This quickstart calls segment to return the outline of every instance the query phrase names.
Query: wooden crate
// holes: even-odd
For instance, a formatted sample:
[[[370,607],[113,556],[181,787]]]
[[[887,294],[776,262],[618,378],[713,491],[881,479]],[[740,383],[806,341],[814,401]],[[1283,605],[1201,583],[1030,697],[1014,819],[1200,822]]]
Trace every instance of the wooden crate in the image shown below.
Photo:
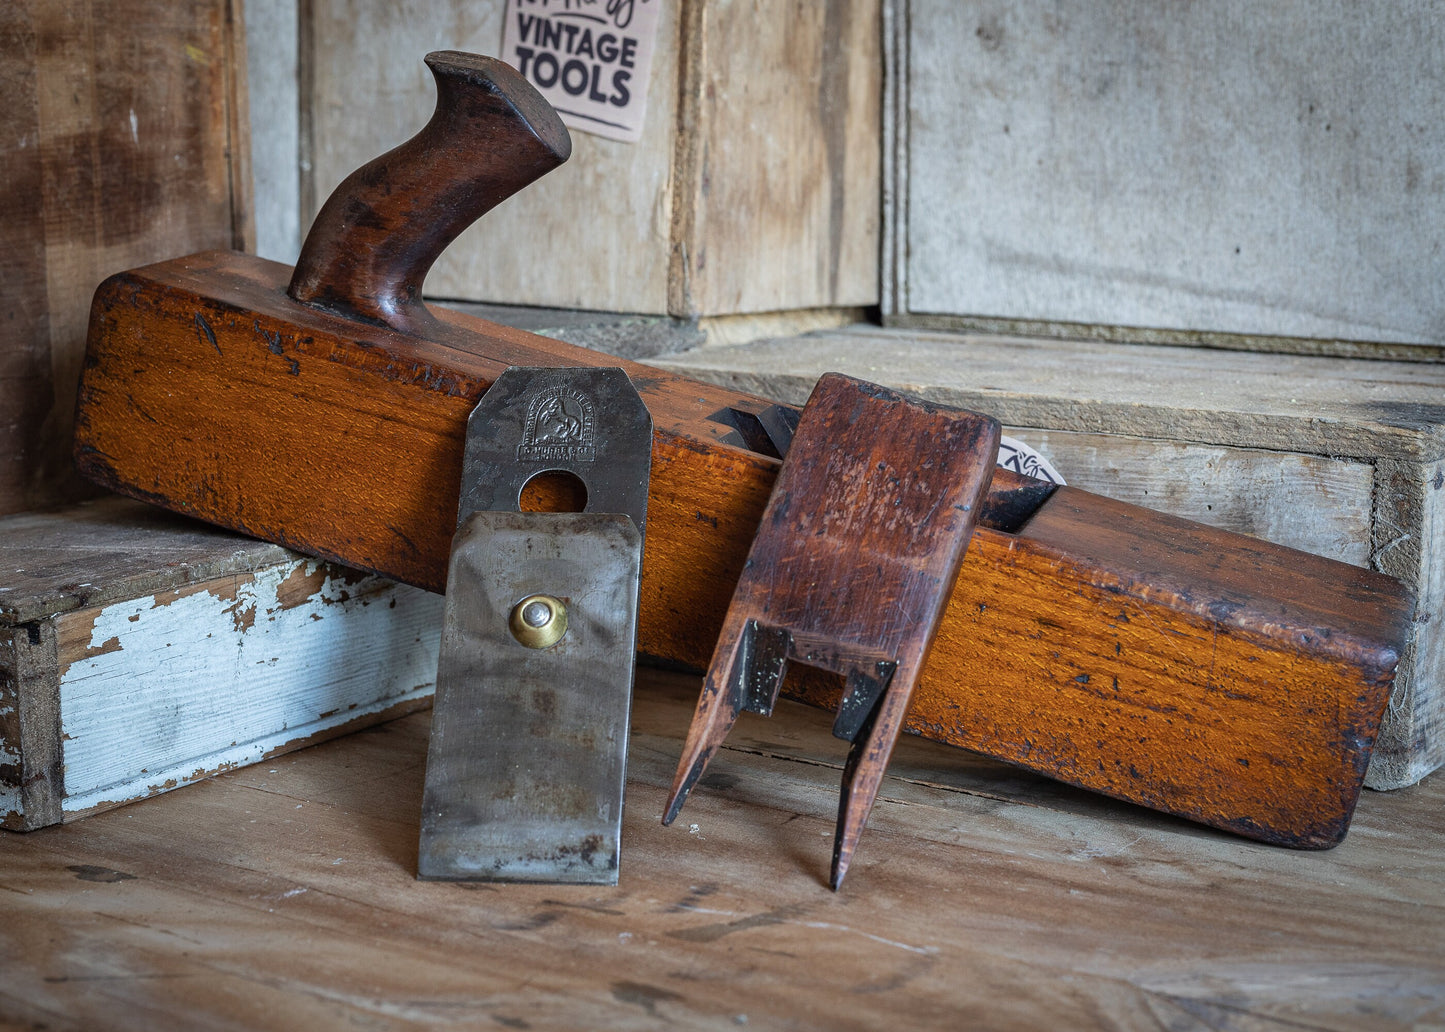
[[[209,247],[244,247],[250,239],[249,184],[244,45],[236,0],[125,0],[100,6],[55,0],[17,0],[0,5],[0,232],[0,456],[0,514],[21,511],[85,492],[70,470],[70,431],[91,296],[102,278],[122,269]]]
[[[50,513],[0,518],[0,826],[23,831],[67,821],[242,766],[425,706],[434,687],[441,618],[441,597],[313,559],[113,497]]]
[[[490,214],[448,248],[426,282],[427,293],[449,299],[697,317],[877,303],[881,110],[880,0],[839,0],[829,3],[652,0],[663,4],[643,135],[637,144],[614,142],[574,130],[571,161]],[[429,118],[435,95],[421,56],[443,47],[498,55],[502,41],[503,0],[449,0],[429,5],[395,5],[366,0],[316,0],[303,6],[302,47],[303,146],[311,173],[301,203],[304,226],[344,175],[413,134]]]
[[[1039,449],[1073,486],[1391,574],[1410,586],[1418,597],[1414,638],[1407,647],[1367,780],[1372,788],[1411,785],[1445,762],[1445,399],[1445,366],[1432,364],[971,335],[861,327],[730,347],[712,347],[649,361],[669,369],[726,386],[801,403],[822,371],[838,370],[992,415],[1005,424],[1006,432]]]
[[[1445,123],[1440,119],[1445,8],[1420,2],[1363,7],[1338,0],[1230,0],[1198,5],[1107,3],[1062,8],[1045,0],[889,0],[887,37],[885,314],[895,324],[1043,335],[1440,360],[1445,350]]]

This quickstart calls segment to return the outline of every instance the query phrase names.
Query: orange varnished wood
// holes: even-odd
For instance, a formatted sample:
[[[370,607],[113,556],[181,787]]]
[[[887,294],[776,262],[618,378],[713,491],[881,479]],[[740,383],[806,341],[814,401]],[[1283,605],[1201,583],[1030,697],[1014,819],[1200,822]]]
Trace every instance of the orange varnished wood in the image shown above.
[[[776,474],[778,461],[720,442],[728,429],[706,418],[724,406],[760,411],[767,402],[440,309],[432,340],[367,325],[298,304],[285,295],[289,268],[229,252],[211,252],[120,274],[96,295],[77,421],[77,462],[87,475],[116,490],[292,547],[442,591],[457,499],[465,418],[487,385],[506,365],[622,364],[652,410],[656,428],[639,633],[642,652],[699,668],[708,658]],[[1410,614],[1410,600],[1397,583],[1378,574],[1061,488],[1017,534],[979,527],[916,692],[906,728],[1131,801],[1273,842],[1318,848],[1339,841],[1348,825]],[[801,681],[784,692],[831,704],[830,687]]]

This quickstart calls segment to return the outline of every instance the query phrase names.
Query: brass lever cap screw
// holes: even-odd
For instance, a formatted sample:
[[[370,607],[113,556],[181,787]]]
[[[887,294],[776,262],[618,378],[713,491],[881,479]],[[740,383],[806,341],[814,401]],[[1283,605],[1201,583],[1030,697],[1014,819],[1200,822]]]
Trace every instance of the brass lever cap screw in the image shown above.
[[[517,641],[527,647],[535,649],[549,648],[561,640],[567,630],[567,611],[561,600],[549,595],[536,594],[524,598],[513,607],[509,619],[509,630]]]

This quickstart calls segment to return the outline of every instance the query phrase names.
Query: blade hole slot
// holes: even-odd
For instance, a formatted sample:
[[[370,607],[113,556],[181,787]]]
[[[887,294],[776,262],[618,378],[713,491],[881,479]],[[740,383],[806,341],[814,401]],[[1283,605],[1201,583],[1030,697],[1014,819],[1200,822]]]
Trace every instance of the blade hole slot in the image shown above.
[[[578,513],[585,511],[588,498],[586,483],[573,472],[562,470],[544,470],[530,477],[522,487],[519,497],[519,510],[525,512]]]

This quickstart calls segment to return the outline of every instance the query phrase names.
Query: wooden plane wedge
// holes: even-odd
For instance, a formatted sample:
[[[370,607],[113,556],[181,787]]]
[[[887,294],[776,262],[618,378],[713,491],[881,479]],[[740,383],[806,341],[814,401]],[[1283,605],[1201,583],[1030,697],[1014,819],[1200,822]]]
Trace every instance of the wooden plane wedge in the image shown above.
[[[845,679],[832,734],[851,743],[844,767],[829,884],[839,890],[874,803],[940,617],[956,579],[999,456],[1000,426],[993,418],[936,404],[833,372],[820,378],[801,414],[723,624],[662,820],[670,825],[742,711],[771,715],[790,663],[832,673]]]
[[[654,444],[638,634],[641,653],[698,668],[706,666],[779,467],[777,437],[765,431],[788,420],[774,403],[424,304],[420,288],[433,259],[470,221],[566,158],[570,146],[559,120],[514,71],[492,60],[447,52],[427,59],[439,83],[438,113],[416,138],[353,174],[325,205],[295,269],[240,253],[207,252],[124,272],[105,281],[95,295],[78,404],[75,455],[80,471],[101,485],[223,526],[439,592],[444,588],[467,416],[489,383],[509,366],[623,365],[654,418]],[[1055,489],[997,470],[906,716],[905,729],[1102,793],[1271,843],[1315,849],[1339,843],[1347,829],[1412,618],[1412,598],[1394,579],[1361,569],[1068,488]],[[784,686],[784,695],[821,706],[836,704],[837,684],[806,679]]]

